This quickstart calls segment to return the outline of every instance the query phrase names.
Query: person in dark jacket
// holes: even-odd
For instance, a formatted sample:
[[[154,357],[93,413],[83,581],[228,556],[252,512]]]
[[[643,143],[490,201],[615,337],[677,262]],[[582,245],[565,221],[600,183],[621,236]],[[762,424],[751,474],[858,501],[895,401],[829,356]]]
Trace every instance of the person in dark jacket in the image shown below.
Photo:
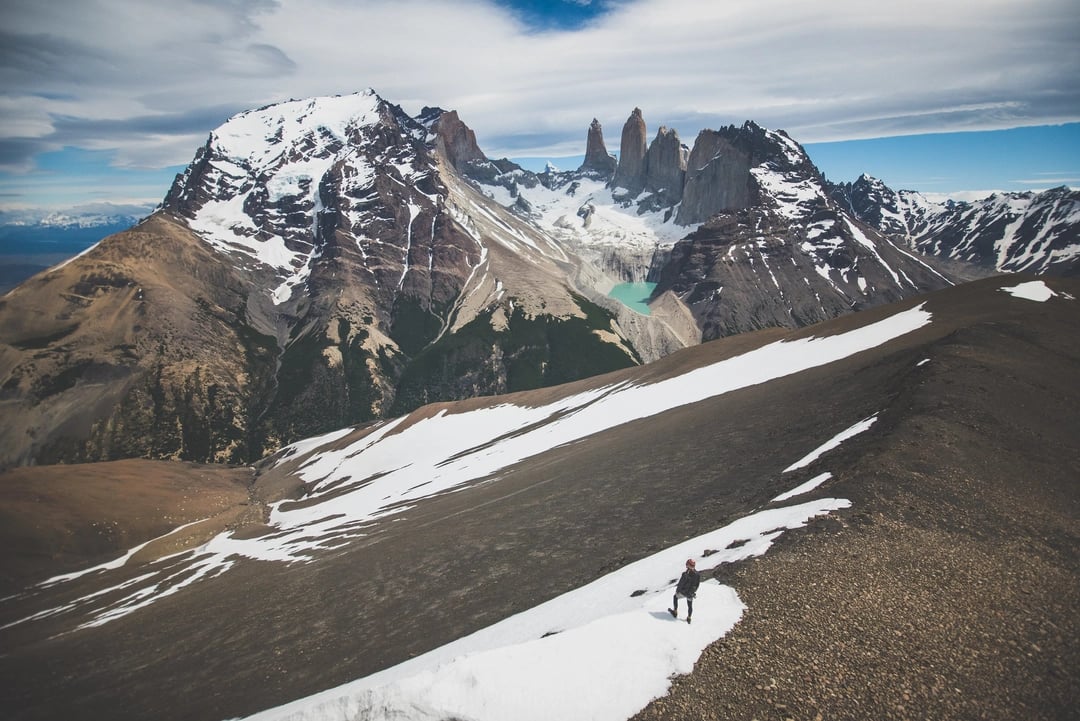
[[[696,562],[693,558],[686,560],[686,569],[682,574],[678,582],[673,600],[673,608],[669,609],[672,616],[677,618],[678,613],[679,597],[686,598],[688,611],[687,616],[687,624],[691,623],[693,611],[693,601],[700,583],[700,575],[696,569]]]

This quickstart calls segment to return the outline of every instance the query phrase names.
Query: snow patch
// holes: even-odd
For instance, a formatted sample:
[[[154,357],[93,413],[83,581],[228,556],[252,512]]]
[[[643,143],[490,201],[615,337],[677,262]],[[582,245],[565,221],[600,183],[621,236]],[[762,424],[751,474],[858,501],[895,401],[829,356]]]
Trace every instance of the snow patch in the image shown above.
[[[816,488],[833,476],[830,472],[825,472],[820,474],[791,490],[781,494],[772,499],[772,503],[783,501],[798,495],[806,493]]]
[[[846,429],[792,465],[784,469],[784,474],[804,467],[816,460],[825,453],[836,448],[844,441],[869,429],[877,421],[877,413]]]
[[[1043,280],[1026,282],[1012,287],[1004,287],[1000,290],[1009,293],[1015,297],[1040,302],[1045,302],[1058,294],[1048,287]]]

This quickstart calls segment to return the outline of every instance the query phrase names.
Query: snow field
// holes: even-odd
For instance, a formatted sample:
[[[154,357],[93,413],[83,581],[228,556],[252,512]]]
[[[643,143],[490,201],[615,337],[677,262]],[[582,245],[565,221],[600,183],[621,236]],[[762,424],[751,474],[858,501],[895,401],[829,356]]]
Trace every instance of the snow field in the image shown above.
[[[668,614],[677,578],[687,557],[694,557],[703,573],[713,566],[762,555],[785,530],[800,527],[813,517],[851,505],[844,499],[828,498],[788,507],[761,511],[643,559],[531,609],[396,666],[327,691],[247,717],[249,721],[345,721],[349,719],[437,721],[446,719],[543,721],[554,718],[611,721],[626,719],[668,690],[672,675],[689,673],[704,649],[732,629],[746,608],[732,588],[704,579],[695,600],[694,625],[685,624],[686,603],[681,599],[679,620]]]

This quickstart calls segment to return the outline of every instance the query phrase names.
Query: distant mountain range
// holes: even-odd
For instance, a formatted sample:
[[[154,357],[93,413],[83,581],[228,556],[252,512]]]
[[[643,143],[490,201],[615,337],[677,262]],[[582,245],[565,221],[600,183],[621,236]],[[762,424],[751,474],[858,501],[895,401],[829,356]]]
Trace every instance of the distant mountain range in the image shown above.
[[[852,183],[830,184],[829,194],[859,219],[896,241],[905,243],[924,254],[939,258],[970,263],[991,272],[1027,272],[1067,275],[1076,274],[1080,265],[1080,192],[1063,186],[1040,192],[999,193],[975,202],[932,203],[915,191],[894,191],[877,179],[864,175]]]
[[[5,293],[27,278],[85,250],[106,236],[129,228],[154,210],[154,205],[145,205],[98,203],[61,210],[49,209],[29,209],[0,211],[0,294]]]
[[[155,212],[68,263],[35,277],[0,299],[0,409],[13,421],[0,430],[0,465],[133,457],[248,462],[297,439],[410,411],[427,403],[546,387],[657,359],[682,347],[763,327],[798,327],[946,287],[959,279],[994,272],[986,240],[935,245],[932,234],[898,235],[890,224],[894,194],[827,185],[798,142],[752,123],[700,132],[690,148],[663,126],[649,143],[644,118],[635,108],[622,129],[618,162],[607,151],[598,121],[588,126],[586,159],[577,171],[532,173],[505,159],[489,160],[456,112],[427,107],[415,118],[368,90],[352,95],[292,101],[239,114],[214,130]],[[1045,269],[1066,273],[1075,254],[1066,213],[1063,231],[1026,252],[1055,258]],[[654,282],[647,316],[607,297],[613,286],[626,281]],[[53,216],[26,227],[76,227],[91,222]],[[926,229],[941,227],[929,206],[911,204]]]
[[[153,212],[155,206],[151,204],[123,204],[102,202],[74,206],[70,208],[60,209],[33,208],[0,210],[0,227],[50,228],[86,228],[123,226],[128,227]]]

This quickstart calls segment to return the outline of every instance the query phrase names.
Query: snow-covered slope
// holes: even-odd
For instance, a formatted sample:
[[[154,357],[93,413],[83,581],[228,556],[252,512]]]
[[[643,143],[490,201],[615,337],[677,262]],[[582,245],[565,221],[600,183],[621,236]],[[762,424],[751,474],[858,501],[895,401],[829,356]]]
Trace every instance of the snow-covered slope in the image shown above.
[[[830,186],[834,197],[846,204],[859,219],[899,242],[905,243],[927,255],[965,262],[992,272],[1072,273],[1080,260],[1080,191],[1060,187],[1041,192],[1019,192],[995,194],[979,201],[934,203],[915,191],[893,191],[881,181],[865,174],[853,183]]]

